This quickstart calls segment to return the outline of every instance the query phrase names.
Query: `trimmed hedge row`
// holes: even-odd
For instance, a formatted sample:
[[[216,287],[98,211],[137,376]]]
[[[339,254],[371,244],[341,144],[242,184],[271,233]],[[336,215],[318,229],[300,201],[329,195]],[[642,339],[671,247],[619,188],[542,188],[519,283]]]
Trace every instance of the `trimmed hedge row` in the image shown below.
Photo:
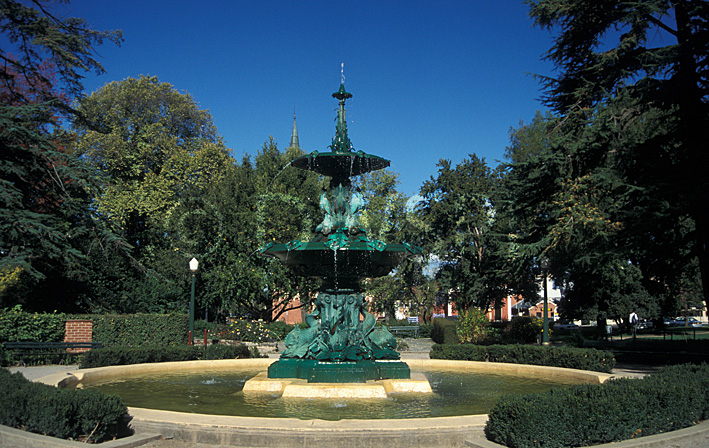
[[[93,341],[102,343],[104,347],[119,346],[132,346],[136,347],[145,345],[152,346],[159,345],[166,346],[183,345],[188,341],[189,317],[185,314],[158,314],[102,315],[95,314],[91,315],[72,316],[79,318],[85,318],[93,321]]]
[[[706,363],[700,366],[690,364],[669,367],[657,374],[648,376],[643,379],[620,379],[609,381],[601,385],[583,385],[565,389],[555,389],[545,393],[516,396],[505,396],[494,406],[489,415],[486,431],[490,440],[510,447],[525,448],[554,448],[588,446],[626,440],[675,430],[691,426],[702,420],[709,418],[709,367]]]
[[[187,340],[189,322],[187,314],[155,314],[103,315],[99,314],[83,315],[69,315],[58,313],[33,313],[25,312],[19,305],[9,309],[0,309],[0,342],[11,341],[24,341],[49,342],[64,341],[65,323],[68,319],[80,318],[93,321],[93,341],[100,342],[105,346],[177,345],[184,344]]]
[[[0,369],[0,394],[3,398],[3,404],[0,408],[0,424],[58,438],[97,442],[113,438],[128,431],[127,424],[127,408],[118,397],[89,390],[67,390],[29,381],[19,373],[12,374],[5,369]]]
[[[63,341],[64,338],[66,315],[59,313],[32,313],[23,311],[20,305],[16,305],[15,307],[7,309],[0,309],[0,342],[12,341],[15,342],[38,341],[45,342],[54,342]]]
[[[469,344],[458,345],[454,344],[435,344],[429,353],[432,359],[443,359],[524,364],[559,367],[587,370],[610,373],[615,365],[615,359],[612,352],[593,349],[587,349],[568,347],[547,347],[531,345],[496,345],[484,346]]]
[[[89,368],[118,365],[124,365],[146,363],[184,361],[210,359],[229,359],[259,357],[258,350],[253,349],[253,353],[241,343],[236,345],[209,345],[206,349],[202,346],[162,346],[120,347],[116,346],[91,350],[85,354],[80,364],[80,368]]]

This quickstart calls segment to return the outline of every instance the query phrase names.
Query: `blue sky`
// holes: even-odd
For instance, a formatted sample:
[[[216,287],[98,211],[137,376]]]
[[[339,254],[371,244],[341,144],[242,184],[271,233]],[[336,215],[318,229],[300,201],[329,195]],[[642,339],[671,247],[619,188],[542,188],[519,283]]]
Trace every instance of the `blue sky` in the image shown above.
[[[400,190],[408,195],[416,194],[424,181],[436,174],[436,162],[443,157],[457,163],[473,152],[494,166],[500,161],[509,142],[509,129],[532,119],[536,110],[542,110],[540,86],[530,73],[551,74],[551,64],[540,59],[553,43],[549,32],[532,26],[527,6],[516,0],[482,1],[241,1],[123,0],[119,1],[74,0],[68,5],[56,4],[63,16],[84,17],[94,29],[122,29],[125,41],[121,47],[108,43],[96,50],[107,72],[100,77],[88,72],[84,84],[88,94],[111,81],[151,74],[194,97],[202,109],[209,109],[220,134],[239,160],[244,153],[255,154],[271,135],[282,149],[288,146],[295,107],[301,148],[309,152],[326,150],[334,135],[336,102],[330,95],[339,88],[343,62],[346,87],[354,96],[347,104],[349,135],[356,149],[391,159],[391,169],[400,174]]]

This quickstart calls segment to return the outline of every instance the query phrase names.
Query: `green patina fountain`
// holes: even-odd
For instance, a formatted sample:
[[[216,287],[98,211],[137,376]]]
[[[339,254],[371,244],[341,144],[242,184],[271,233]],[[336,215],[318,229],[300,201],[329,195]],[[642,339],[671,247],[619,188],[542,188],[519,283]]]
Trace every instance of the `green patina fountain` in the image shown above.
[[[320,197],[320,206],[326,215],[315,231],[315,237],[309,242],[294,240],[287,243],[270,243],[262,249],[262,254],[275,257],[299,275],[322,278],[323,282],[315,302],[315,310],[304,318],[309,328],[295,328],[285,339],[286,348],[279,360],[269,367],[268,378],[298,378],[314,383],[359,383],[374,380],[410,378],[409,366],[399,360],[395,339],[385,327],[378,327],[374,316],[366,310],[364,298],[360,286],[360,279],[384,276],[391,272],[404,257],[422,255],[422,249],[408,244],[390,244],[368,238],[365,231],[359,227],[358,214],[364,205],[362,193],[352,188],[351,177],[388,167],[391,162],[380,157],[354,150],[347,134],[345,100],[352,97],[341,83],[339,90],[331,95],[339,100],[336,133],[328,152],[314,151],[291,162],[294,167],[315,172],[331,178],[329,191],[323,190]]]

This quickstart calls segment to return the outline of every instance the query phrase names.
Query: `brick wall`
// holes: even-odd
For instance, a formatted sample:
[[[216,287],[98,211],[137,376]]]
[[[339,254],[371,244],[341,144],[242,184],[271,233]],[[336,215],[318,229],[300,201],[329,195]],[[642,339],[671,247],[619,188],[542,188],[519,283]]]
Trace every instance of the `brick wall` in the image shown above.
[[[92,330],[93,322],[90,320],[68,320],[65,324],[65,335],[64,342],[92,342]],[[71,349],[70,352],[75,353],[82,353],[91,349],[86,348],[81,349]]]

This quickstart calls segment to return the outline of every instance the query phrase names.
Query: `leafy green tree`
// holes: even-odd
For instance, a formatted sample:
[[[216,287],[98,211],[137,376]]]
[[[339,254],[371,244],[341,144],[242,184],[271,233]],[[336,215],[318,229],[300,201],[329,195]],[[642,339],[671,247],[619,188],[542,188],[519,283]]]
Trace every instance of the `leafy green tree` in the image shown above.
[[[185,308],[184,289],[187,282],[187,261],[199,252],[185,251],[181,240],[188,236],[180,226],[189,214],[204,211],[204,196],[211,184],[217,182],[233,161],[218,135],[209,113],[201,109],[190,95],[179,92],[168,83],[160,83],[156,77],[141,76],[110,83],[80,101],[78,108],[84,120],[75,123],[74,128],[78,135],[75,152],[100,174],[102,182],[100,191],[94,201],[96,219],[121,236],[132,246],[129,256],[107,259],[105,254],[97,252],[93,260],[101,269],[91,279],[95,289],[92,303],[95,308],[126,312],[166,311]]]
[[[522,163],[528,161],[550,150],[551,140],[550,135],[554,133],[557,124],[552,113],[548,111],[545,114],[537,110],[530,124],[526,124],[521,120],[518,128],[511,128],[509,132],[510,138],[510,144],[505,150],[505,158],[510,161],[509,164]]]
[[[36,0],[28,3],[5,0],[0,2],[0,31],[7,44],[0,48],[0,132],[0,252],[0,299],[4,305],[24,302],[29,309],[71,309],[77,305],[82,283],[89,267],[85,258],[89,242],[103,240],[107,245],[116,242],[116,238],[94,225],[88,212],[94,183],[89,169],[70,152],[73,135],[63,130],[61,121],[76,115],[69,102],[82,91],[82,72],[92,70],[102,74],[103,67],[94,57],[95,47],[108,40],[118,44],[121,40],[120,31],[97,31],[89,29],[84,19],[60,17],[65,14],[52,12],[51,2]]]
[[[141,76],[137,79],[129,78],[108,84],[81,101],[79,108],[85,121],[76,125],[78,136],[77,153],[100,171],[106,181],[102,193],[97,200],[97,212],[122,231],[130,243],[140,250],[159,240],[167,219],[187,191],[204,185],[229,159],[227,150],[220,142],[208,111],[201,110],[190,95],[181,93],[168,83],[160,83],[156,77]]]
[[[709,199],[706,170],[709,155],[704,147],[709,135],[709,69],[709,48],[706,44],[709,25],[709,3],[692,0],[650,0],[639,2],[576,0],[541,0],[528,2],[535,24],[556,32],[555,43],[545,57],[556,65],[558,76],[542,78],[546,89],[546,101],[560,117],[564,152],[549,154],[557,161],[566,156],[568,190],[603,185],[608,224],[622,223],[622,241],[635,251],[633,261],[639,265],[646,281],[656,279],[658,289],[665,283],[673,291],[682,272],[692,268],[692,257],[698,258],[705,298],[709,286],[708,267],[709,225],[705,209]]]
[[[390,243],[399,243],[407,239],[405,233],[406,228],[409,221],[409,214],[406,195],[397,190],[399,182],[397,173],[386,169],[368,173],[359,177],[356,181],[356,187],[360,189],[364,198],[366,206],[360,213],[360,223],[370,239],[375,239]]]
[[[574,177],[573,173],[579,172],[578,155],[584,152],[587,135],[596,131],[589,128],[565,135],[557,118],[548,116],[545,120],[534,122],[515,131],[507,154],[517,162],[508,164],[504,190],[509,199],[509,209],[520,226],[516,236],[516,257],[534,260],[543,254],[552,260],[551,270],[556,284],[564,287],[565,295],[560,311],[563,317],[597,320],[600,326],[605,326],[605,319],[625,319],[632,309],[642,311],[645,317],[658,317],[661,308],[670,307],[671,297],[665,285],[642,269],[641,257],[647,254],[627,243],[630,234],[625,231],[624,210],[630,205],[622,193],[624,184],[610,163],[598,166],[581,176]],[[547,135],[545,144],[532,144],[532,151],[525,148],[530,139],[515,139],[521,135]],[[515,156],[515,151],[522,151],[522,156]]]
[[[508,273],[508,255],[507,242],[509,232],[503,218],[498,212],[496,193],[499,189],[501,173],[489,168],[483,159],[472,155],[453,168],[449,160],[440,160],[438,176],[425,182],[421,190],[422,200],[419,209],[426,227],[426,247],[440,259],[440,268],[436,276],[442,291],[452,291],[452,297],[459,309],[466,309],[472,306],[485,310],[491,308],[500,309],[502,301],[523,283],[512,280]]]
[[[209,184],[207,190],[191,203],[185,203],[176,210],[171,227],[180,236],[175,247],[177,253],[196,254],[202,263],[198,299],[199,307],[212,309],[212,316],[232,314],[240,317],[267,320],[276,319],[280,314],[309,304],[317,284],[314,280],[296,276],[289,271],[277,260],[260,256],[260,248],[268,242],[285,242],[295,239],[309,239],[317,221],[321,218],[316,201],[324,181],[313,173],[288,167],[289,162],[303,153],[291,148],[281,153],[271,137],[254,157],[244,156],[240,162],[226,166],[218,180]]]

